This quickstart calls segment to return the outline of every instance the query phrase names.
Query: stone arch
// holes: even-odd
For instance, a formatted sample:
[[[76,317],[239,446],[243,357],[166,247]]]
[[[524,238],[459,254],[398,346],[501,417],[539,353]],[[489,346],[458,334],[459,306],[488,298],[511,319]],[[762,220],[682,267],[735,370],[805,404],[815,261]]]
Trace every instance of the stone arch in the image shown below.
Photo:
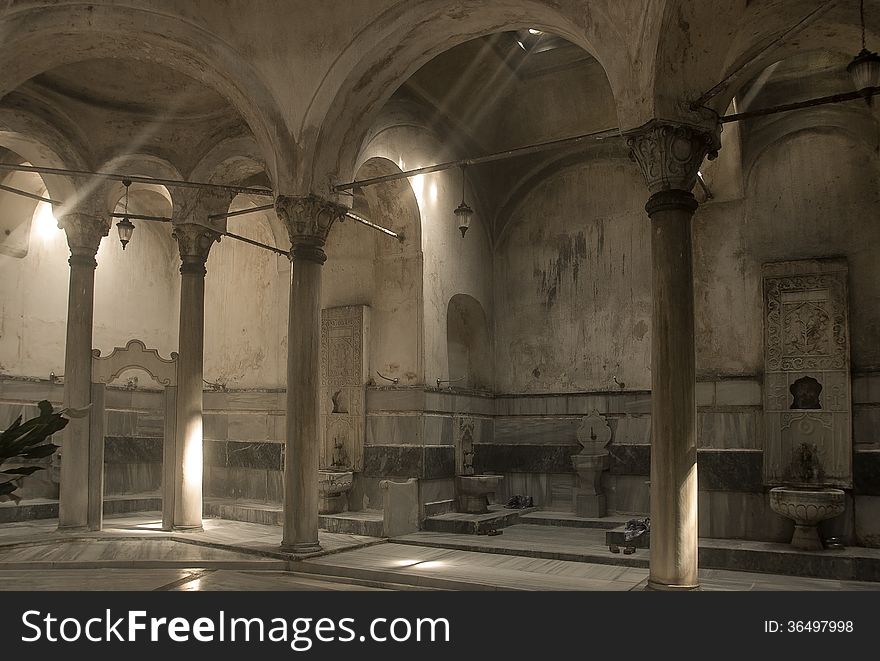
[[[19,157],[16,164],[30,164],[62,169],[88,169],[86,162],[78,148],[63,134],[50,124],[31,114],[10,108],[0,108],[0,146],[9,150]],[[70,177],[59,175],[33,175],[42,179],[49,197],[60,202],[67,202],[74,199],[76,195],[75,183]]]
[[[664,0],[658,22],[658,28],[653,34],[656,51],[650,71],[652,79],[646,87],[651,90],[651,102],[642,118],[642,123],[654,116],[676,120],[711,121],[712,112],[723,114],[736,94],[756,75],[772,63],[806,51],[821,48],[854,56],[860,47],[859,15],[854,3],[839,3],[828,10],[823,10],[779,43],[773,43],[817,9],[816,3],[803,0],[781,3],[764,0],[725,0],[709,3],[698,0]],[[705,104],[709,111],[691,111],[690,103],[730,76],[722,90]],[[880,19],[875,13],[866,15],[869,45],[876,42]]]
[[[225,97],[244,119],[253,133],[273,179],[283,181],[292,179],[288,166],[293,163],[294,146],[277,103],[257,73],[238,52],[204,28],[166,13],[142,8],[101,5],[69,5],[65,4],[20,10],[5,17],[2,22],[7,34],[16,35],[0,46],[0,61],[5,71],[0,96],[4,95],[38,74],[59,66],[97,57],[137,59],[163,65],[203,82]]]
[[[200,159],[190,174],[189,180],[222,184],[240,185],[262,174],[268,174],[264,159],[255,140],[249,136],[238,136],[220,141]]]
[[[424,64],[437,55],[465,41],[501,31],[534,28],[560,36],[585,49],[602,64],[615,97],[629,83],[632,73],[620,27],[625,18],[613,15],[615,3],[594,2],[579,12],[564,11],[533,0],[501,0],[450,7],[447,2],[431,0],[415,5],[405,3],[384,12],[365,28],[336,62],[310,104],[305,119],[302,136],[303,163],[298,176],[299,188],[325,194],[330,186],[353,176],[356,155],[375,116],[396,89]]]
[[[494,368],[491,341],[487,316],[482,306],[475,298],[466,294],[456,294],[450,300],[447,307],[447,338],[448,378],[452,387],[485,390],[491,390],[494,385]]]

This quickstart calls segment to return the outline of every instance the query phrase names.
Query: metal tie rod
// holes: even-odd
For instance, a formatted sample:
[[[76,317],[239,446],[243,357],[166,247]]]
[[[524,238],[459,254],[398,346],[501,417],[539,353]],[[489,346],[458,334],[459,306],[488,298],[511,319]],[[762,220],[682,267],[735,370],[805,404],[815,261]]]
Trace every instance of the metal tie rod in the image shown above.
[[[62,205],[63,203],[55,200],[12,187],[0,184],[0,190],[25,197],[42,202],[48,203],[54,205]]]
[[[271,251],[283,256],[290,257],[290,253],[279,248],[249,239],[245,237],[226,231],[222,231],[208,226],[195,223],[200,226],[227,237],[259,247],[263,249]],[[110,217],[117,218],[127,217],[131,220],[139,220],[171,223],[172,219],[167,217],[118,213],[112,213]]]
[[[401,242],[402,242],[406,239],[404,235],[393,231],[369,221],[350,211],[344,215],[349,218],[370,228],[376,230],[394,238]]]
[[[27,172],[50,175],[96,177],[119,181],[128,181],[149,184],[156,184],[175,187],[194,188],[205,188],[243,194],[274,197],[274,192],[268,189],[197,182],[122,174],[102,172],[96,172],[39,166],[32,166],[0,163],[0,170]]]
[[[620,128],[613,128],[580,135],[521,147],[480,157],[461,159],[387,175],[335,185],[332,189],[337,192],[398,180],[458,167],[478,165],[495,161],[508,159],[560,148],[590,140],[601,140],[620,136]]]

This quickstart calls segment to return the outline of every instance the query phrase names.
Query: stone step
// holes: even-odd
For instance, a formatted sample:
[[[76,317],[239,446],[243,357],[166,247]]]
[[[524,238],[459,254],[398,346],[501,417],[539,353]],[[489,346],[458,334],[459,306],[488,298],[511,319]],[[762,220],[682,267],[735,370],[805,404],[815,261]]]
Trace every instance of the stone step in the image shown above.
[[[612,529],[623,525],[632,518],[639,518],[634,515],[611,515],[599,518],[580,517],[571,512],[540,510],[523,515],[520,522],[526,524],[581,528]]]
[[[0,503],[0,524],[22,522],[32,520],[58,518],[58,500],[52,499],[34,499],[32,500],[23,500],[19,503],[9,502]],[[117,495],[104,497],[103,510],[104,515],[121,514],[136,512],[161,511],[161,497],[153,494],[134,494],[130,495]]]
[[[489,530],[502,528],[520,523],[521,515],[536,511],[536,508],[514,509],[505,509],[492,506],[488,514],[474,514],[451,512],[426,518],[424,522],[424,530],[435,532],[441,532],[459,534],[479,534],[488,532]]]
[[[204,503],[204,513],[206,517],[276,526],[283,526],[283,508],[277,503],[255,503],[228,501],[217,499],[206,499]],[[319,515],[319,528],[330,532],[379,537],[384,537],[384,521],[382,512],[369,510],[357,512],[346,512],[328,515]]]

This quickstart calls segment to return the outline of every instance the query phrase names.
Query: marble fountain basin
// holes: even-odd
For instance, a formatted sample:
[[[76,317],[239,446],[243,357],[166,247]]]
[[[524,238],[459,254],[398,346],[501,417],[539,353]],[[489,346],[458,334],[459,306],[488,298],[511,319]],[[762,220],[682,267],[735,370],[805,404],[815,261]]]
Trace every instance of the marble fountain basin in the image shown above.
[[[459,511],[467,513],[481,514],[488,512],[488,496],[494,494],[503,479],[503,475],[456,475],[455,485],[458,503]]]
[[[770,490],[770,506],[773,511],[794,521],[795,528],[791,543],[794,547],[805,550],[820,550],[824,547],[819,537],[817,525],[822,521],[838,516],[845,511],[845,494],[844,490],[833,488],[777,487]]]
[[[353,485],[353,471],[326,470],[318,470],[319,508],[319,514],[330,514],[341,513],[347,508],[348,500],[347,496]]]

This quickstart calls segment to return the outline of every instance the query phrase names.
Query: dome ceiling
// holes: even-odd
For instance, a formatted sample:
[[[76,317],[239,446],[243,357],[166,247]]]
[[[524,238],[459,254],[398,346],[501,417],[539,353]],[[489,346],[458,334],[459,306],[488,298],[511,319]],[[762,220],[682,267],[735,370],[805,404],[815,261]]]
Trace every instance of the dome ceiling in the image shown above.
[[[157,64],[127,59],[94,59],[58,67],[34,78],[32,82],[47,91],[96,107],[135,114],[182,119],[193,119],[225,112],[230,107],[226,100],[215,91],[194,79]]]

